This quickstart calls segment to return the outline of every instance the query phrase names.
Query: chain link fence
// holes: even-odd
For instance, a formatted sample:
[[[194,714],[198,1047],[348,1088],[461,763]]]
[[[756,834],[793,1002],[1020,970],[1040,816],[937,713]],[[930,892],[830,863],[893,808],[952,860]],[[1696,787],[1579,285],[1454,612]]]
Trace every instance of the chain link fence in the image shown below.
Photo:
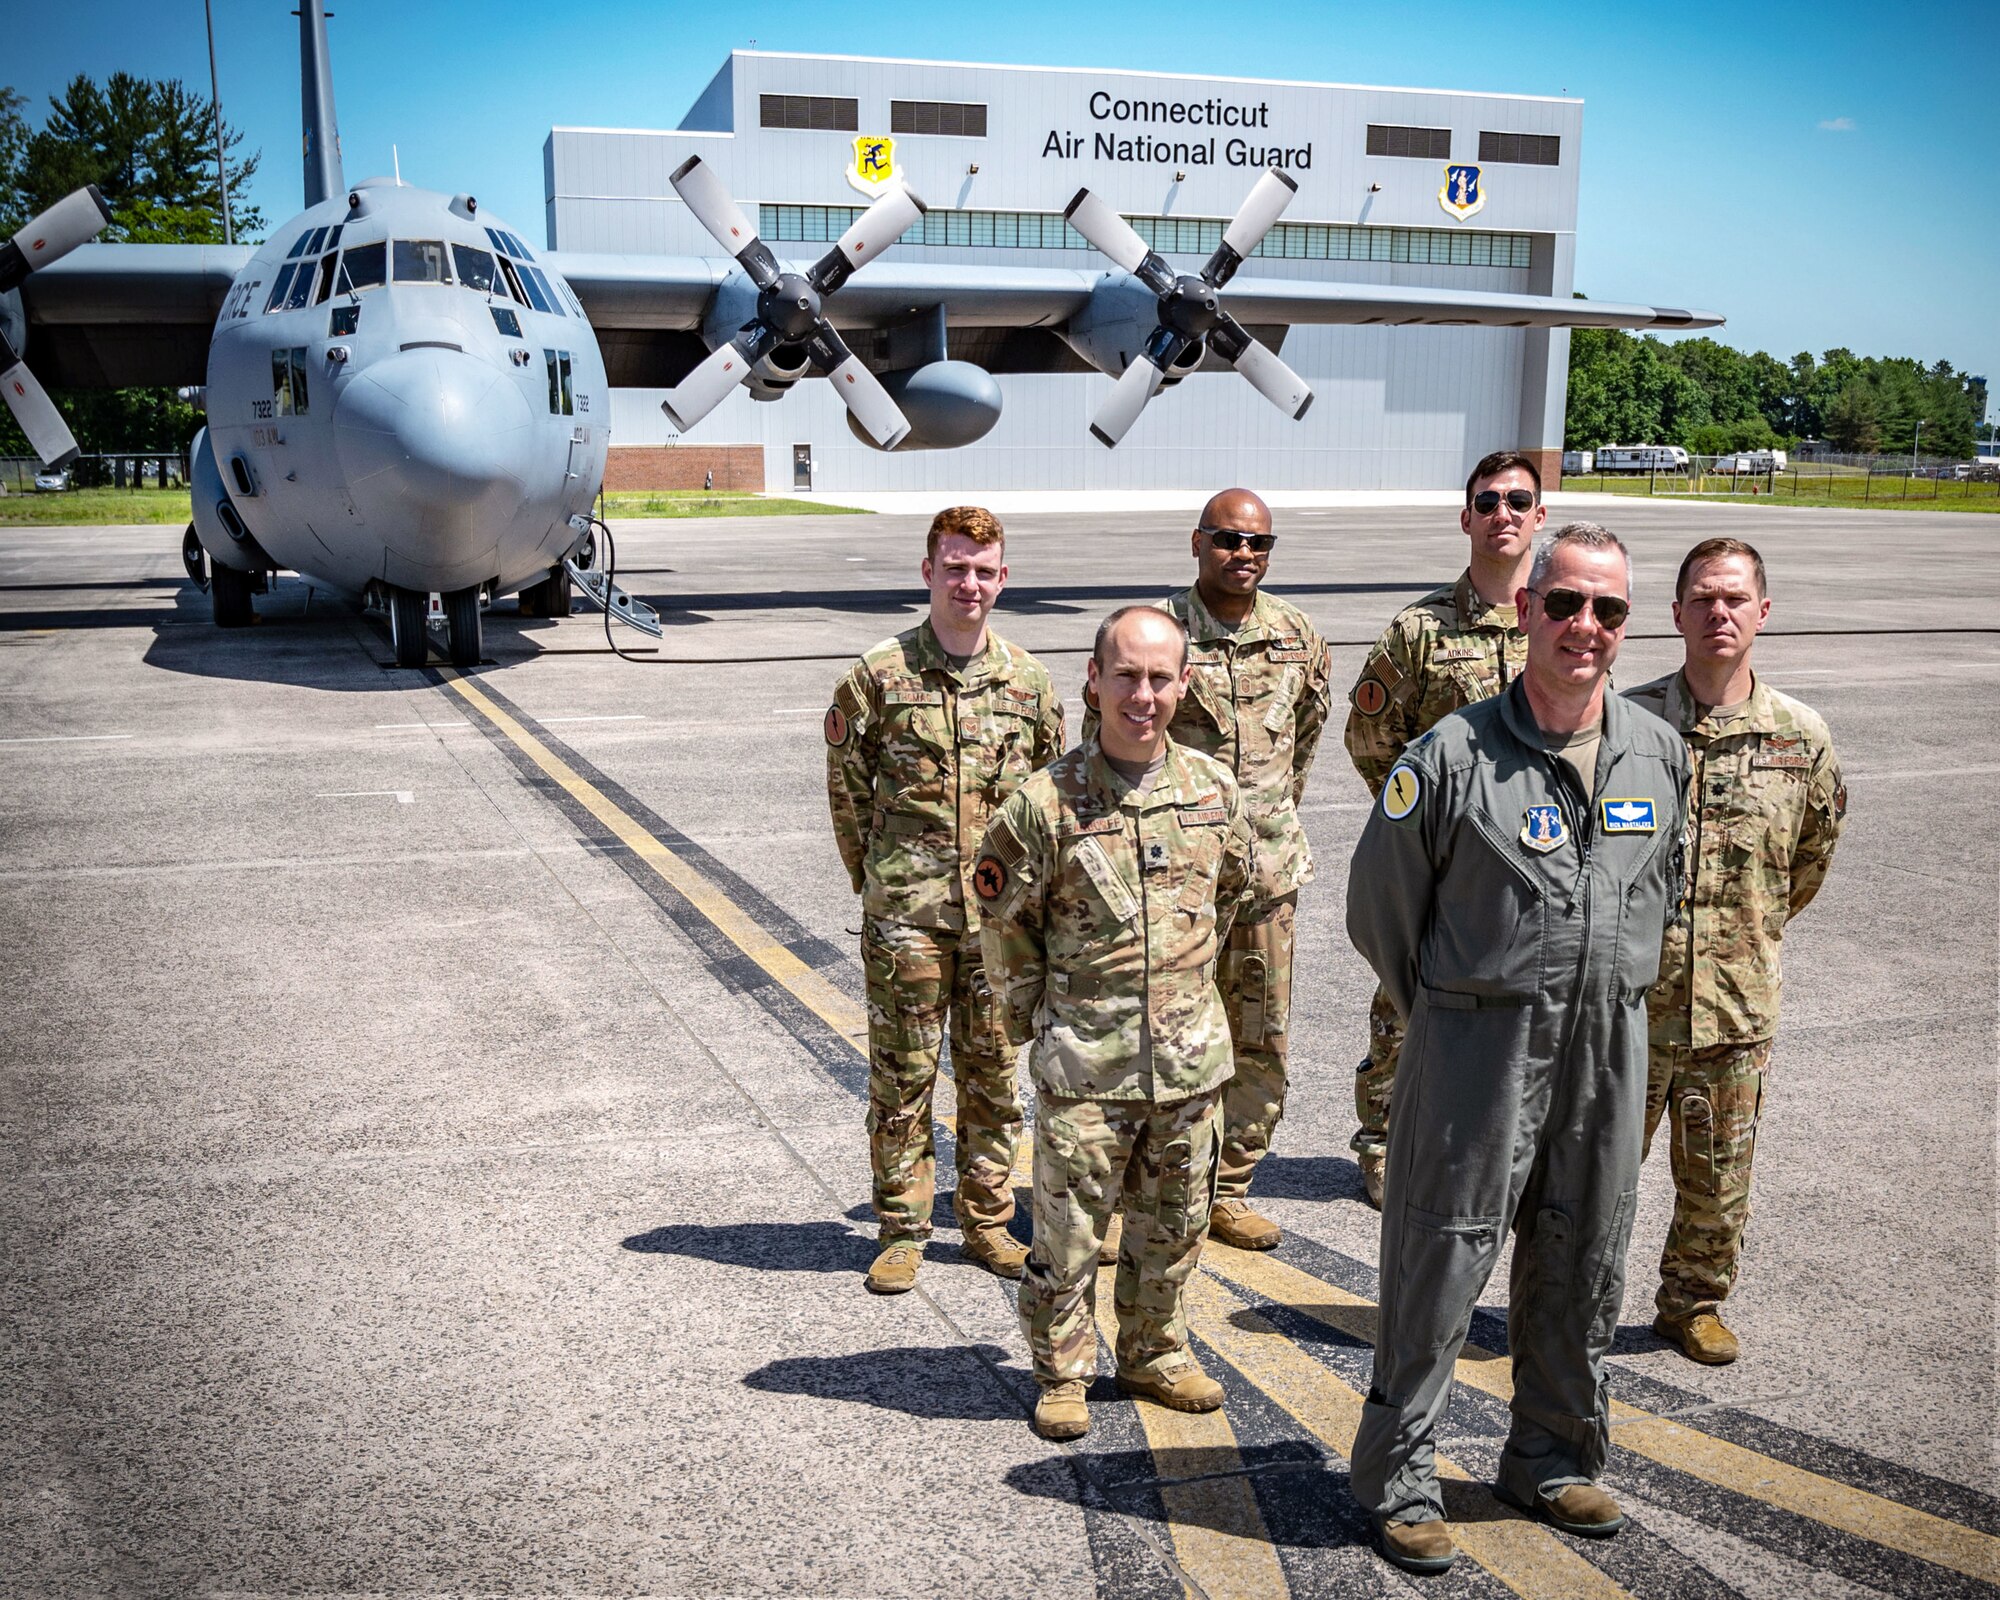
[[[188,455],[181,449],[153,450],[83,454],[64,467],[67,488],[159,488],[184,487],[188,481]],[[8,492],[33,492],[44,468],[35,457],[0,457],[0,486]]]
[[[1585,471],[1564,471],[1561,487],[1572,490],[1683,497],[1737,497],[1838,505],[1865,505],[1883,502],[1980,500],[2000,504],[2000,463],[1933,458],[1816,454],[1807,459],[1787,458],[1779,465],[1779,452],[1745,451],[1706,456],[1688,455],[1685,465],[1662,463],[1638,469]]]

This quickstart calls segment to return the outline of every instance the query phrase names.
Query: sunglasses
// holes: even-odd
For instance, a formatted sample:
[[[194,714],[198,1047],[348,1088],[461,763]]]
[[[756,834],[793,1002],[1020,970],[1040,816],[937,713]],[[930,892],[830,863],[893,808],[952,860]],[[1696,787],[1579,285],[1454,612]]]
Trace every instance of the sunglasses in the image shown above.
[[[1502,493],[1491,489],[1481,491],[1473,496],[1471,502],[1472,507],[1480,516],[1491,516],[1499,507],[1503,498],[1514,511],[1524,514],[1536,504],[1536,495],[1527,489],[1515,488]]]
[[[1556,588],[1545,591],[1527,590],[1541,598],[1543,612],[1552,621],[1566,621],[1578,615],[1588,603],[1598,623],[1608,629],[1616,629],[1624,623],[1629,615],[1630,605],[1626,599],[1611,595],[1586,596],[1572,589]]]
[[[1236,531],[1199,526],[1196,531],[1206,536],[1217,550],[1227,553],[1233,553],[1247,546],[1250,551],[1259,554],[1267,553],[1274,547],[1277,535],[1269,533],[1250,534]]]

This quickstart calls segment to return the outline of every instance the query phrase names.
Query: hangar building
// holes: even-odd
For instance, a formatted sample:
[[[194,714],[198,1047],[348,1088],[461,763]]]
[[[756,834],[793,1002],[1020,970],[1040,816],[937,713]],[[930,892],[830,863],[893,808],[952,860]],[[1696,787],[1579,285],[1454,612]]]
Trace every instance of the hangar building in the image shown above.
[[[1140,73],[736,51],[673,131],[553,128],[544,147],[547,236],[551,249],[717,256],[718,249],[675,195],[668,176],[691,153],[711,164],[781,258],[815,259],[870,199],[850,183],[858,136],[891,136],[895,166],[931,208],[893,254],[919,263],[1110,268],[1061,217],[1075,190],[1087,185],[1119,208],[1179,270],[1197,271],[1265,164],[1282,164],[1300,183],[1288,212],[1241,271],[1250,275],[1568,296],[1572,288],[1582,102],[1569,99]],[[761,446],[766,488],[820,491],[979,488],[1200,488],[1237,480],[1265,488],[1391,489],[1456,487],[1482,453],[1505,446],[1540,452],[1552,482],[1560,459],[1569,341],[1567,331],[1480,328],[1298,327],[1279,352],[1316,392],[1305,419],[1288,420],[1231,371],[1199,372],[1158,398],[1115,451],[1092,439],[1087,422],[1113,381],[1099,374],[1001,374],[1005,413],[984,440],[958,451],[882,454],[857,441],[827,384],[807,381],[771,404],[739,390],[686,436],[686,444]],[[653,389],[614,391],[613,447],[681,444]],[[1484,207],[1463,219],[1442,203],[1446,163],[1478,164]]]

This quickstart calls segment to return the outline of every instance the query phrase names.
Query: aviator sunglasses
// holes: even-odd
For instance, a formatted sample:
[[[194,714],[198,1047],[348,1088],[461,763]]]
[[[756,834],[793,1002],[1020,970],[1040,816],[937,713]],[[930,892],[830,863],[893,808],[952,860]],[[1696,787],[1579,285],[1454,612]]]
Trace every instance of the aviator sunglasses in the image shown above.
[[[1472,497],[1471,506],[1480,516],[1491,516],[1498,508],[1503,498],[1501,491],[1489,489],[1478,492]],[[1530,510],[1537,501],[1534,492],[1520,488],[1514,488],[1505,492],[1504,498],[1509,507],[1520,514]]]
[[[1587,597],[1579,592],[1568,588],[1553,588],[1544,592],[1530,588],[1528,592],[1535,594],[1541,599],[1545,615],[1552,621],[1566,621],[1576,616],[1588,602],[1598,623],[1608,629],[1616,629],[1626,621],[1630,608],[1628,600],[1617,596],[1603,594]]]
[[[1217,550],[1227,553],[1233,553],[1247,546],[1250,551],[1259,554],[1268,553],[1274,546],[1277,535],[1269,533],[1252,534],[1236,531],[1199,526],[1196,531],[1206,536]]]

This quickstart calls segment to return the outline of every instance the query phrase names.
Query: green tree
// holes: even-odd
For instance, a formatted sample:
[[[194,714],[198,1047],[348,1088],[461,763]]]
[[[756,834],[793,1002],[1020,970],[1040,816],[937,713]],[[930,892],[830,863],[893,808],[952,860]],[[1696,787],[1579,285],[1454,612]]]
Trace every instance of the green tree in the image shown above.
[[[1842,452],[1865,454],[1875,452],[1880,441],[1880,426],[1875,397],[1866,383],[1857,378],[1846,387],[1828,409],[1826,419],[1826,437]]]

